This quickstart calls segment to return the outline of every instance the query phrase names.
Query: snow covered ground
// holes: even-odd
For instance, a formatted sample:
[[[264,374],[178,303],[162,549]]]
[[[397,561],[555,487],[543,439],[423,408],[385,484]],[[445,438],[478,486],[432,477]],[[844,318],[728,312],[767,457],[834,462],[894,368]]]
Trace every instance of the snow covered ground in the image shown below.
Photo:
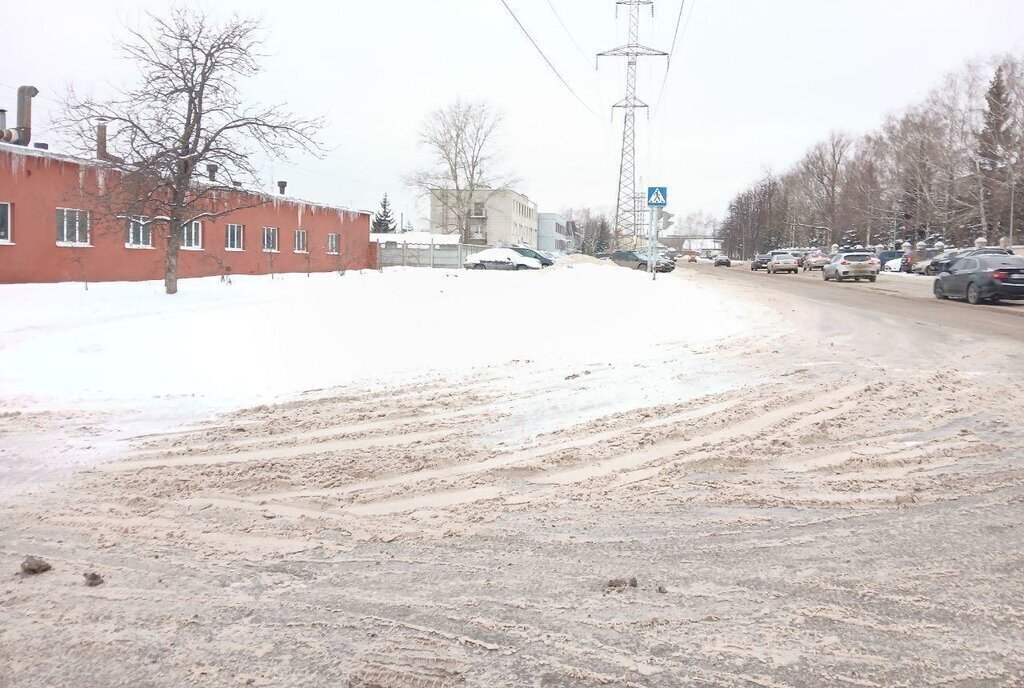
[[[652,283],[644,274],[580,260],[538,273],[519,274],[398,268],[337,274],[236,277],[229,286],[214,278],[182,281],[179,296],[168,298],[157,283],[78,284],[0,286],[0,383],[6,407],[27,409],[179,406],[182,418],[285,398],[310,390],[354,384],[391,384],[427,374],[450,373],[529,359],[538,365],[559,365],[582,359],[611,362],[635,358],[662,344],[690,345],[730,336],[749,326],[749,311],[692,282],[664,278]]]
[[[1021,685],[1024,645],[1020,624],[1024,432],[1017,411],[1024,403],[1019,344],[922,323],[896,330],[882,313],[809,300],[702,270],[680,270],[655,282],[634,271],[576,259],[538,273],[452,273],[424,270],[183,284],[183,295],[168,300],[155,284],[0,288],[8,308],[0,316],[0,389],[7,410],[14,392],[23,411],[0,413],[0,571],[15,572],[25,555],[42,556],[54,569],[40,576],[10,576],[0,591],[0,687],[83,685],[492,688],[496,686],[629,686],[643,688],[766,686]],[[21,477],[36,490],[5,500],[4,490]],[[52,488],[37,489],[48,465],[65,472]],[[105,577],[98,589],[83,584],[87,570]]]

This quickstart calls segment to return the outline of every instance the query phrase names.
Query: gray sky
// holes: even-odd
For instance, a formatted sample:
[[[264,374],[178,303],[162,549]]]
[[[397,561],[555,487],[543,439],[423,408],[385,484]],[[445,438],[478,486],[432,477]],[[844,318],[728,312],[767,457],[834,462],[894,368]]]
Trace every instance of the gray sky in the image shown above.
[[[625,13],[616,22],[613,0],[551,0],[582,52],[561,27],[547,0],[507,0],[562,74],[599,117],[586,110],[552,74],[498,0],[273,0],[221,0],[199,4],[215,14],[254,13],[263,18],[268,37],[266,73],[250,87],[252,99],[285,103],[297,113],[325,115],[331,124],[323,136],[334,151],[324,160],[296,159],[293,165],[275,167],[272,177],[289,179],[290,194],[375,210],[384,191],[391,193],[396,207],[421,228],[426,210],[402,184],[402,177],[423,162],[415,133],[424,114],[456,98],[489,100],[507,115],[503,144],[508,168],[523,179],[522,188],[545,212],[584,205],[612,208],[617,185],[620,120],[611,123],[609,106],[623,94],[624,64],[608,59],[596,72],[592,54],[625,42]],[[687,0],[688,24],[673,61],[661,105],[650,119],[638,115],[640,170],[645,180],[670,186],[670,208],[679,215],[701,209],[721,216],[732,195],[767,168],[783,170],[832,128],[861,134],[879,125],[885,114],[915,101],[966,60],[1004,52],[1024,53],[1024,3],[1019,0]],[[154,0],[36,0],[5,7],[0,104],[14,111],[14,86],[27,82],[38,87],[36,140],[47,141],[49,117],[66,86],[97,95],[134,77],[132,66],[118,60],[112,42],[123,25],[138,25],[145,11],[162,12],[166,2]],[[644,14],[641,41],[668,50],[680,0],[658,0],[655,20]],[[663,80],[664,60],[641,65],[640,96],[654,106]]]

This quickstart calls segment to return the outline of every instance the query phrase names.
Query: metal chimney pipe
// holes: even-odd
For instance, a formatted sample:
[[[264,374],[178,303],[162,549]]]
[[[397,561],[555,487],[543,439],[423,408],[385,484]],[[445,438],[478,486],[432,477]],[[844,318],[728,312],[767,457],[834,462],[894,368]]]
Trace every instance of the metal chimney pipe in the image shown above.
[[[278,181],[278,186],[280,195],[284,195],[285,194],[288,182],[286,181]]]
[[[234,188],[241,189],[242,187],[242,182],[240,181],[234,181],[233,184]]]
[[[219,168],[217,164],[210,163],[206,165],[209,181],[216,181],[216,175]]]
[[[17,123],[15,129],[0,129],[0,141],[17,145],[26,146],[31,142],[31,116],[32,98],[39,94],[39,90],[32,86],[20,86],[17,91],[18,101]]]

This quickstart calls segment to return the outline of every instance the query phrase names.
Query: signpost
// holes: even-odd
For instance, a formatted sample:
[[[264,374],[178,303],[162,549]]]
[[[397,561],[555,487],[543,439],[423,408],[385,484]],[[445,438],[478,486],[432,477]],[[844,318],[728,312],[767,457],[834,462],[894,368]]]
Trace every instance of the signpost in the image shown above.
[[[658,244],[657,237],[661,221],[662,209],[667,206],[668,198],[668,187],[648,187],[647,196],[649,211],[649,241],[647,261],[648,269],[652,276],[652,280],[656,280],[658,263],[659,259],[657,249]]]

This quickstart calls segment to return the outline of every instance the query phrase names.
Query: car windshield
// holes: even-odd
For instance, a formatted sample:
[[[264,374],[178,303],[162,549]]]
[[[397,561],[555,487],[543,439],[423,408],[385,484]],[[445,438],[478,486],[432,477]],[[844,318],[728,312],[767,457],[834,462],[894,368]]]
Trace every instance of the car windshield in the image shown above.
[[[789,252],[776,252],[772,254],[772,258],[778,258],[789,259],[795,257]]]
[[[848,254],[844,256],[844,260],[852,262],[865,262],[870,260],[874,257],[869,254]]]
[[[978,257],[978,259],[984,269],[1011,268],[1024,268],[1024,257],[1008,255],[983,255]]]

